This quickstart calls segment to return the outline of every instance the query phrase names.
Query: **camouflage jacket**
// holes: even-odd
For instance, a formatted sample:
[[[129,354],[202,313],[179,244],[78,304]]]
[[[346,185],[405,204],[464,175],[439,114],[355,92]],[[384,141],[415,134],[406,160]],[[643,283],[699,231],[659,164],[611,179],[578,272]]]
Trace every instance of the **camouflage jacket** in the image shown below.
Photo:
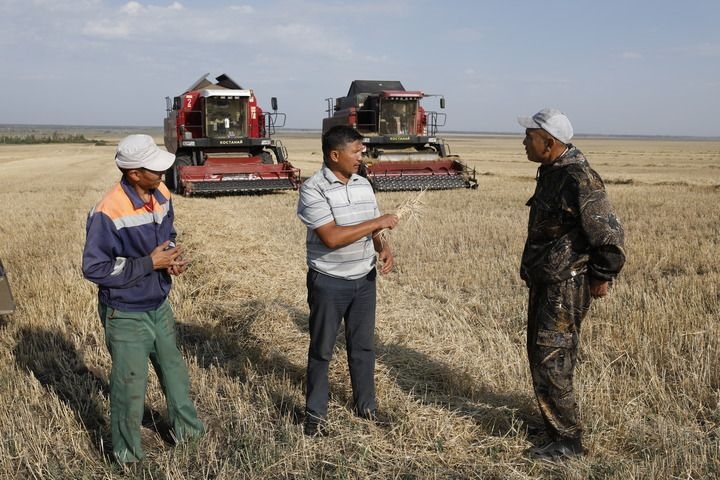
[[[572,145],[568,145],[568,150],[552,164],[539,166],[535,192],[525,205],[530,206],[528,234],[523,253],[520,272],[522,279],[528,284],[547,284],[560,282],[579,274],[587,272],[596,279],[610,280],[617,276],[625,262],[624,243],[624,231],[608,199],[602,179],[589,165],[583,154]]]

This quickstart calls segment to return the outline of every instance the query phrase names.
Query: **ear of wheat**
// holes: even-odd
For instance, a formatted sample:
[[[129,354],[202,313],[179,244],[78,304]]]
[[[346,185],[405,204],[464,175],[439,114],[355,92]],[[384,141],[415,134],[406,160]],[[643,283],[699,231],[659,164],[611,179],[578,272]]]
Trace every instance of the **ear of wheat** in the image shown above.
[[[398,207],[394,213],[398,218],[400,220],[407,222],[415,222],[419,221],[421,211],[424,205],[422,197],[427,189],[423,189],[414,197],[406,200]],[[390,229],[385,228],[375,233],[374,237],[380,239],[383,243],[386,242],[390,234]]]

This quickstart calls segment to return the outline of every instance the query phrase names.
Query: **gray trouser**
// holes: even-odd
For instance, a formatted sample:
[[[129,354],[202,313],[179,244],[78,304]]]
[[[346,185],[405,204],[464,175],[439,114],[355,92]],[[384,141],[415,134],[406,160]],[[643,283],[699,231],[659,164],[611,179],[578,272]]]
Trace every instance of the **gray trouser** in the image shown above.
[[[345,318],[345,334],[349,369],[353,393],[354,408],[357,413],[362,414],[375,411],[375,394],[374,371],[375,364],[374,335],[376,299],[376,272],[374,268],[367,276],[354,280],[347,280],[331,277],[310,269],[307,275],[308,301],[310,309],[309,323],[310,337],[307,372],[306,413],[321,419],[326,417],[329,391],[328,370],[341,321]]]
[[[549,433],[553,440],[580,440],[582,433],[573,385],[573,374],[576,363],[581,323],[590,306],[589,281],[586,273],[556,284],[542,285],[532,285],[530,289],[528,312],[527,349],[534,388],[539,407]]]

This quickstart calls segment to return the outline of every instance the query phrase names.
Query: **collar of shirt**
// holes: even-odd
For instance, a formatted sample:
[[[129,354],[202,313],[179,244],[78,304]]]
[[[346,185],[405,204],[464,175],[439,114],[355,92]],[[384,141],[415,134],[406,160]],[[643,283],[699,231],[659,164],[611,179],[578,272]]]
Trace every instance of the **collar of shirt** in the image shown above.
[[[557,161],[559,160],[567,154],[572,146],[571,144],[568,146],[566,146],[565,150],[557,157],[555,161]]]
[[[541,163],[536,173],[536,179],[539,179],[541,176],[551,174],[555,172],[563,170],[567,166],[573,164],[581,163],[583,159],[581,152],[576,147],[569,143],[566,151],[556,159],[553,163],[545,165]]]
[[[563,167],[570,164],[578,163],[582,160],[582,156],[577,148],[571,144],[568,144],[566,151],[556,159],[556,160],[552,165],[556,167]]]
[[[128,197],[131,201],[135,209],[139,209],[144,207],[146,203],[140,197],[137,193],[132,185],[123,176],[120,183],[123,190]],[[159,204],[164,204],[168,200],[158,189],[154,189],[151,193]]]
[[[323,175],[328,182],[332,184],[333,183],[342,183],[332,171],[329,167],[323,163],[322,169]],[[362,177],[354,173],[349,177],[348,183],[353,182]]]

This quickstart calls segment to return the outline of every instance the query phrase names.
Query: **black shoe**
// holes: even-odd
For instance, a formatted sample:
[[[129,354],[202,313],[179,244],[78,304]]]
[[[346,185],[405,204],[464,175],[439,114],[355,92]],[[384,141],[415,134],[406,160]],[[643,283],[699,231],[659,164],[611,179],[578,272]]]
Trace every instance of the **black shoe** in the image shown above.
[[[527,450],[528,457],[535,460],[545,460],[552,461],[573,458],[577,458],[583,456],[586,452],[581,443],[580,440],[559,440],[557,441],[552,441],[541,447],[534,447]]]
[[[362,419],[373,421],[377,420],[377,414],[376,410],[356,410],[355,412],[356,416]]]
[[[312,437],[324,437],[328,435],[326,424],[324,420],[314,416],[309,415],[305,418],[303,431],[305,435]]]
[[[377,425],[381,427],[388,427],[392,425],[392,421],[384,416],[378,414],[376,410],[369,410],[361,412],[356,412],[357,417],[372,422]]]

